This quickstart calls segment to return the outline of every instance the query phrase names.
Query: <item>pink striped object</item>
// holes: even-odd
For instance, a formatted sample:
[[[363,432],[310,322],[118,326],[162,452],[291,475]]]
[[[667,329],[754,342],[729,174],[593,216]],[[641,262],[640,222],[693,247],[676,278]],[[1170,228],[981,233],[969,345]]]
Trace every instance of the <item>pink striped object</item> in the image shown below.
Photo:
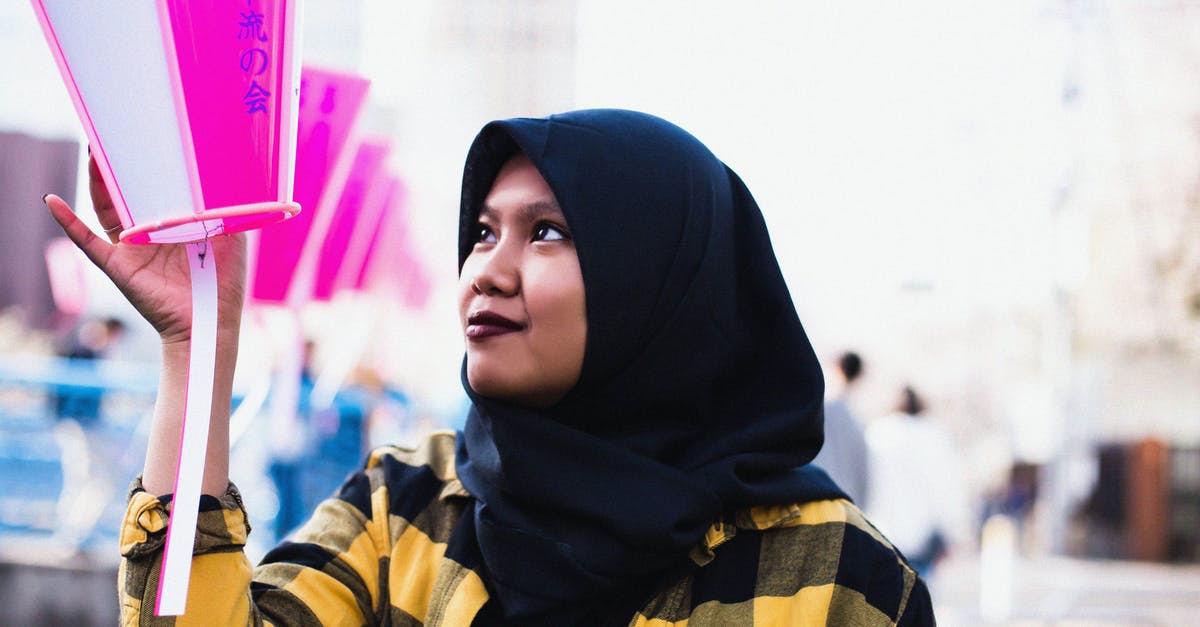
[[[388,175],[375,185],[372,195],[372,202],[379,202],[379,209],[374,215],[373,223],[369,222],[363,233],[356,234],[358,238],[349,248],[343,270],[344,280],[350,289],[360,291],[366,289],[369,271],[381,247],[380,243],[387,228],[394,223],[405,220],[405,204],[407,200],[407,189],[397,175]],[[343,280],[339,276],[339,284]]]
[[[356,123],[363,110],[370,82],[357,75],[309,67],[302,71],[300,98],[298,140],[294,185],[294,198],[307,209],[302,215],[261,231],[254,260],[250,298],[257,303],[282,304],[290,298],[302,303],[311,297],[313,279],[311,275],[316,255],[331,223],[330,217],[338,202],[353,160],[355,143],[353,139]],[[302,259],[306,249],[310,251],[307,259]]]
[[[350,282],[344,278],[338,285],[339,275],[345,266],[347,270],[356,269],[361,263],[362,252],[351,250],[352,245],[363,246],[362,240],[379,224],[378,216],[382,213],[383,205],[371,196],[374,189],[385,178],[384,167],[389,148],[386,140],[363,141],[358,147],[351,170],[333,215],[331,224],[322,244],[312,297],[317,300],[329,300],[338,287],[349,287]]]

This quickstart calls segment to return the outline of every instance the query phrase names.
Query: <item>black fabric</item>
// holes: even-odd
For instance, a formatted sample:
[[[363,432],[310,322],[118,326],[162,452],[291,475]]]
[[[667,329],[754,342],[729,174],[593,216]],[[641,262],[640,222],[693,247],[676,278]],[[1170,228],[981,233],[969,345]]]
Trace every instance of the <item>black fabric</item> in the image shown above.
[[[365,473],[355,473],[350,475],[337,492],[335,497],[353,506],[368,520],[372,518],[371,489],[370,481]]]
[[[520,624],[598,623],[597,616],[629,616],[664,576],[689,567],[688,552],[723,513],[750,506],[843,496],[821,470],[806,466],[822,445],[823,376],[784,284],[759,208],[740,179],[695,138],[671,123],[649,115],[623,110],[586,110],[537,119],[508,119],[487,124],[473,143],[465,166],[460,220],[459,267],[471,251],[479,208],[502,164],[518,150],[528,155],[555,193],[574,238],[585,286],[588,329],[582,378],[564,400],[548,410],[527,409],[476,394],[461,375],[472,405],[458,448],[457,474],[475,498],[475,535],[496,599],[508,620]]]
[[[914,586],[906,602],[904,612],[899,619],[896,627],[922,627],[936,625],[936,620],[928,587],[922,581],[920,585]]]
[[[846,525],[842,542],[842,559],[834,582],[845,588],[860,592],[870,604],[888,616],[895,616],[899,612],[903,589],[903,573],[892,567],[896,559],[894,551],[884,549],[866,532],[856,527]]]
[[[320,545],[312,543],[299,543],[287,541],[283,541],[267,553],[262,560],[263,564],[282,562],[298,564],[319,570],[325,567],[325,565],[335,560],[338,556]]]
[[[427,508],[429,503],[437,498],[442,487],[442,483],[428,466],[413,467],[398,462],[392,458],[386,457],[382,460],[385,483],[390,486],[404,486],[404,490],[389,490],[389,514],[399,516],[410,522],[415,521],[418,515]]]
[[[693,610],[700,605],[712,601],[728,604],[736,604],[758,596],[758,582],[756,578],[747,577],[745,573],[758,573],[762,546],[762,531],[739,530],[736,536],[719,547],[721,558],[712,562],[696,575],[692,590],[691,606]]]

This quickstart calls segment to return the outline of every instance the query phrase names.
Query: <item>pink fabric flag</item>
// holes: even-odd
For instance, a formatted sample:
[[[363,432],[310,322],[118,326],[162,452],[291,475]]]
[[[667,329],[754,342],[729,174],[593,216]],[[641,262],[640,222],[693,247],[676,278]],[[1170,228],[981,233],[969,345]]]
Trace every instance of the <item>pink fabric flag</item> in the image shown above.
[[[294,183],[294,198],[307,209],[296,218],[261,231],[253,261],[251,298],[254,302],[283,304],[295,290],[298,303],[308,298],[312,287],[293,286],[299,276],[301,282],[311,282],[312,277],[304,277],[302,255],[309,240],[323,242],[331,221],[328,216],[336,206],[352,162],[354,128],[365,103],[370,81],[356,75],[305,66],[301,77],[298,141]]]
[[[428,303],[432,290],[432,280],[422,261],[409,249],[402,253],[403,262],[407,270],[402,283],[401,296],[401,302],[406,306],[413,309],[423,309]]]
[[[377,222],[376,217],[382,210],[381,203],[370,198],[372,189],[383,174],[385,161],[390,148],[385,140],[365,141],[359,145],[352,167],[335,210],[331,224],[322,244],[312,297],[317,300],[328,300],[333,296],[336,281],[344,261],[351,252],[350,245],[355,239],[355,230],[368,229]]]

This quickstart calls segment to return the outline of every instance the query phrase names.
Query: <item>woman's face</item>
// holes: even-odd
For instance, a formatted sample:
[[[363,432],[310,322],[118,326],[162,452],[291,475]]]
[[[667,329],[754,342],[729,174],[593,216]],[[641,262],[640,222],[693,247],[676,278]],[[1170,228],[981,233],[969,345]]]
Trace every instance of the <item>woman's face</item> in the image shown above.
[[[517,154],[503,166],[485,200],[475,230],[475,245],[462,266],[459,283],[459,311],[466,344],[468,383],[477,394],[532,407],[548,407],[563,398],[579,379],[583,361],[586,336],[585,292],[577,253],[563,214],[549,186],[526,155]]]

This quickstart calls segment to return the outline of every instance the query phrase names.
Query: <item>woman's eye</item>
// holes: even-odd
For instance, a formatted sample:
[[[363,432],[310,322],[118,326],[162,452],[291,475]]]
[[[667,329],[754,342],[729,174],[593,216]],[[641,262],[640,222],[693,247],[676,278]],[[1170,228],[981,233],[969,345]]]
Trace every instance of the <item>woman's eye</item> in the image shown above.
[[[541,223],[535,228],[533,241],[555,241],[569,239],[564,229],[549,223]]]
[[[491,228],[483,225],[478,225],[476,231],[475,243],[495,243],[496,239],[495,235]]]

